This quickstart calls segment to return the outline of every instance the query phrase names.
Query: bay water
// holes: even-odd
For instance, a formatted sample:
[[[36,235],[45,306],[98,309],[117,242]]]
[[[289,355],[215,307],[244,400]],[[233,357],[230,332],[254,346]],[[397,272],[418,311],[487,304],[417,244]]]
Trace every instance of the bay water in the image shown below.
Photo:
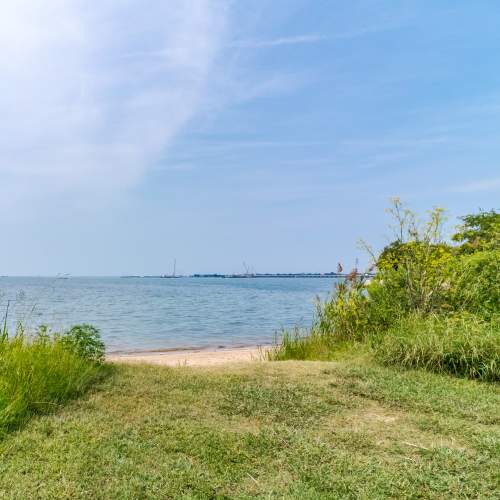
[[[271,344],[281,328],[310,327],[315,309],[315,297],[326,298],[334,286],[334,278],[143,278],[72,277],[68,279],[29,277],[0,277],[0,304],[2,318],[8,306],[8,324],[12,332],[17,322],[21,322],[30,330],[44,323],[57,332],[77,323],[90,323],[98,327],[109,352],[129,352],[181,348]]]

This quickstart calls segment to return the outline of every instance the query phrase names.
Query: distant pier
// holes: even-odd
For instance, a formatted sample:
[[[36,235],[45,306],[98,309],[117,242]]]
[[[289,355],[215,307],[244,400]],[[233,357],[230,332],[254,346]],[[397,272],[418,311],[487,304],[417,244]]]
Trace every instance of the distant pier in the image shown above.
[[[178,278],[212,278],[239,279],[243,278],[247,279],[264,278],[335,278],[347,278],[348,276],[352,276],[353,273],[338,273],[334,272],[320,273],[262,273],[228,274],[213,273],[207,274],[197,274],[181,276],[182,275],[174,275],[123,276],[121,278],[163,278],[167,279]],[[374,273],[354,273],[358,276],[369,277],[373,277]]]

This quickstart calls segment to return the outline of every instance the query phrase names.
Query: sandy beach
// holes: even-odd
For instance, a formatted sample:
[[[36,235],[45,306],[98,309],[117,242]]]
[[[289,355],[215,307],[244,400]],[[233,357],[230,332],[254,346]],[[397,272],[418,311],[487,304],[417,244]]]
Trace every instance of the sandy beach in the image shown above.
[[[127,354],[109,354],[106,359],[111,362],[122,363],[143,363],[167,366],[212,366],[230,363],[235,363],[257,361],[261,360],[263,354],[270,347],[254,347],[242,347],[211,349],[199,349],[177,350],[135,353]]]

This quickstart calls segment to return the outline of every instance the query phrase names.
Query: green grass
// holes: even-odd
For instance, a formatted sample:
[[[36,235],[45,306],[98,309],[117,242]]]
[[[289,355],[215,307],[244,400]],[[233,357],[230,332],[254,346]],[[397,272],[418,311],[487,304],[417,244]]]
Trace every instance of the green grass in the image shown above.
[[[25,423],[32,415],[53,412],[67,401],[82,394],[94,383],[98,380],[106,369],[77,355],[60,342],[48,337],[39,337],[30,340],[19,334],[11,339],[5,338],[0,341],[0,438],[7,432]]]
[[[498,498],[500,459],[500,395],[497,385],[413,370],[400,371],[374,365],[367,354],[360,358],[352,354],[348,361],[322,362],[262,362],[206,369],[121,366],[86,397],[74,401],[54,414],[34,418],[24,428],[8,435],[0,444],[0,498],[205,498]]]
[[[407,368],[422,368],[430,371],[493,381],[500,381],[500,323],[498,319],[485,322],[471,315],[452,317],[443,317],[429,315],[423,318],[419,316],[409,316],[397,322],[374,346],[379,360],[386,364],[392,364]]]
[[[317,330],[305,331],[297,328],[290,331],[284,330],[280,337],[272,348],[266,352],[266,358],[270,361],[299,360],[331,360],[338,346],[331,336],[320,334]]]
[[[349,340],[339,340],[332,335],[325,334],[313,328],[309,331],[305,331],[297,328],[291,331],[283,331],[281,336],[270,349],[265,352],[264,357],[269,361],[285,361],[289,360],[312,361],[329,361],[349,358],[354,351],[359,355],[363,353],[369,353],[370,347],[366,342]]]
[[[282,336],[273,348],[266,352],[267,359],[271,361],[298,360],[328,360],[339,359],[349,352],[374,352],[381,364],[398,366],[404,368],[419,368],[434,372],[489,381],[500,381],[500,321],[498,315],[492,315],[488,321],[471,314],[463,313],[451,316],[430,314],[424,316],[417,314],[409,314],[397,320],[386,330],[376,334],[372,332],[359,340],[340,340],[334,332],[323,332],[314,326],[307,333],[298,329],[283,332]]]

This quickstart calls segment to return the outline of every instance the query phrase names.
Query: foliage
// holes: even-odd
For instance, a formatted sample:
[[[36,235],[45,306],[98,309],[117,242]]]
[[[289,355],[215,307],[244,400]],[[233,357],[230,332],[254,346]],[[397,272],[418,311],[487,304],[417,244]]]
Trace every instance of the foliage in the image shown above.
[[[445,220],[442,208],[436,208],[429,212],[429,219],[423,223],[419,222],[415,214],[408,209],[403,207],[399,199],[395,199],[389,212],[396,221],[395,231],[397,239],[383,250],[376,261],[376,266],[379,271],[375,281],[383,285],[389,296],[393,296],[404,310],[428,312],[439,309],[443,304],[444,296],[442,292],[445,288],[456,260],[452,248],[442,241],[442,233]]]
[[[6,334],[0,342],[0,436],[10,429],[17,427],[27,420],[31,415],[51,412],[68,400],[78,396],[84,392],[105,373],[106,368],[92,360],[97,358],[87,357],[88,350],[79,351],[84,344],[71,343],[68,339],[79,338],[74,335],[52,335],[45,326],[34,336],[29,338],[20,328],[15,336],[9,338]]]
[[[496,347],[500,337],[498,323],[493,323],[500,313],[500,248],[495,246],[498,239],[499,215],[493,211],[462,217],[463,223],[452,239],[463,244],[459,248],[448,243],[443,239],[444,213],[440,207],[430,210],[427,220],[421,221],[396,198],[389,211],[393,219],[394,241],[385,247],[378,256],[365,243],[377,272],[372,280],[366,280],[366,274],[351,273],[346,280],[335,285],[334,294],[326,301],[318,304],[316,319],[308,335],[284,335],[282,343],[270,353],[272,359],[330,359],[335,351],[345,343],[362,342],[378,347],[379,359],[399,364],[484,379],[496,379],[498,367]]]
[[[318,302],[316,319],[313,329],[323,336],[333,336],[336,342],[361,340],[364,330],[369,328],[368,302],[364,279],[352,273],[345,281],[336,283],[333,297],[324,303]]]
[[[465,310],[487,319],[500,312],[500,250],[488,250],[464,255],[460,260],[453,275],[448,296],[451,304],[455,310]]]
[[[91,324],[82,324],[80,325],[76,325],[67,331],[63,333],[59,339],[62,344],[84,359],[96,362],[102,362],[104,359],[105,349],[105,345],[101,339],[99,330]]]
[[[366,278],[351,272],[347,280],[336,283],[332,297],[324,302],[317,301],[316,315],[311,330],[305,333],[296,327],[292,332],[283,331],[278,345],[268,353],[268,359],[274,360],[295,359],[301,360],[314,359],[329,359],[342,343],[356,342],[363,339],[367,331],[371,329],[369,308],[370,304],[366,292]]]
[[[429,371],[444,373],[491,381],[500,381],[500,322],[498,316],[492,321],[488,322],[467,314],[463,315],[445,317],[433,314],[425,316],[414,314],[402,318],[388,330],[381,340],[374,343],[375,351],[379,360],[386,364],[392,364],[407,368],[422,368]]]
[[[442,241],[442,234],[444,219],[443,210],[439,208],[432,210],[427,221],[420,222],[414,213],[404,207],[397,198],[389,212],[395,220],[393,227],[396,240],[385,248],[377,258],[373,253],[374,266],[378,271],[373,279],[368,280],[365,274],[352,273],[344,282],[337,283],[332,297],[317,307],[317,319],[313,328],[340,341],[351,340],[359,341],[367,337],[388,329],[398,318],[415,311],[423,313],[446,309],[449,284],[456,261],[456,257],[451,247]]]
[[[460,250],[463,253],[473,253],[478,251],[500,249],[500,214],[493,210],[488,211],[481,211],[476,214],[471,214],[461,217],[463,224],[458,227],[458,231],[451,237],[453,241],[461,243]]]

